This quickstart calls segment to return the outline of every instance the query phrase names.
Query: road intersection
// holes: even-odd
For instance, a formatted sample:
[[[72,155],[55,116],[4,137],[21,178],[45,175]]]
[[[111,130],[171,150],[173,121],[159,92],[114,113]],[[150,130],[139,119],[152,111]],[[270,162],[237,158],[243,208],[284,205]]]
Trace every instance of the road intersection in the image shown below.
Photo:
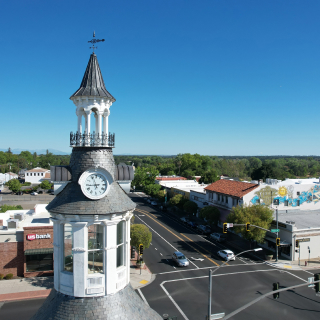
[[[161,315],[165,313],[186,320],[204,320],[207,313],[208,303],[208,279],[209,269],[218,268],[223,262],[217,254],[218,251],[227,247],[237,253],[242,252],[226,244],[216,243],[203,236],[145,203],[141,198],[133,197],[134,201],[138,204],[135,214],[135,223],[144,223],[153,233],[152,244],[149,249],[145,250],[144,259],[149,268],[156,276],[154,281],[149,285],[141,289],[140,293],[151,307]],[[212,313],[224,312],[227,314],[253,300],[258,296],[271,291],[273,282],[280,282],[280,288],[307,282],[314,272],[299,270],[279,269],[267,264],[257,256],[246,254],[227,264],[213,274]],[[320,298],[316,296],[312,288],[305,287],[281,293],[280,299],[266,298],[233,317],[232,319],[279,319],[290,317],[290,319],[318,319],[320,315]],[[179,268],[173,264],[171,257],[174,251],[180,251],[189,258],[190,264],[188,268]]]

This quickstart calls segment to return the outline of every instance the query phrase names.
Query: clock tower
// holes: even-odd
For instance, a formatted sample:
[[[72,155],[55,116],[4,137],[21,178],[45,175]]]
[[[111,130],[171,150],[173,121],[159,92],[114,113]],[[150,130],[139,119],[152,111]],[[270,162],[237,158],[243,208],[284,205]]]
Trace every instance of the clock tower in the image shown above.
[[[47,209],[50,213],[54,226],[54,288],[33,319],[131,319],[162,320],[159,315],[142,301],[130,285],[130,221],[135,205],[120,186],[119,181],[133,179],[133,167],[115,166],[112,149],[115,145],[115,135],[108,133],[108,118],[110,114],[110,108],[115,99],[106,89],[96,55],[92,53],[79,89],[70,98],[76,106],[77,124],[77,131],[70,134],[70,144],[72,152],[69,166],[51,167],[52,179],[55,183],[56,197],[48,204]]]

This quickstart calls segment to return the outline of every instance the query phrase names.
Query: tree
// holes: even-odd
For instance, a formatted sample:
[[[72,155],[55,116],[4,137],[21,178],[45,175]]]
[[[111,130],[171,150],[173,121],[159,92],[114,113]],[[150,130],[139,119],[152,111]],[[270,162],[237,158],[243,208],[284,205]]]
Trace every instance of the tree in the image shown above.
[[[154,184],[156,176],[160,173],[159,172],[156,168],[157,167],[149,166],[147,167],[140,167],[136,168],[134,176],[134,180],[133,180],[131,185],[137,187],[144,187],[147,185]]]
[[[177,194],[175,195],[171,198],[169,202],[171,204],[169,205],[176,206],[179,204],[183,197],[181,194]]]
[[[149,184],[144,187],[144,190],[147,194],[153,196],[151,197],[156,197],[158,194],[161,188],[161,185],[157,184]]]
[[[220,217],[220,212],[218,208],[216,207],[211,206],[207,206],[203,208],[202,208],[200,212],[200,216],[202,219],[206,219],[207,223],[211,225],[217,225],[219,221]]]
[[[41,182],[40,187],[41,189],[48,190],[52,188],[52,184],[47,180],[45,180]]]
[[[165,199],[165,194],[166,196],[165,190],[160,190],[157,195],[157,198],[161,201],[163,202]]]
[[[244,224],[249,223],[252,225],[256,225],[269,230],[273,217],[273,211],[268,207],[264,205],[253,205],[251,206],[241,206],[233,207],[230,213],[227,217],[227,222],[238,224]],[[242,227],[234,227],[233,230],[237,233],[241,233],[242,237],[248,240],[254,240],[260,243],[264,242],[266,231],[254,227],[250,227],[250,231],[246,231],[246,226]]]
[[[15,193],[19,192],[21,189],[21,183],[16,179],[12,179],[10,180],[5,184],[8,186],[9,190],[10,190]]]
[[[200,177],[199,183],[211,184],[212,183],[220,179],[219,178],[219,177],[216,171],[217,170],[211,169],[207,171]]]
[[[184,203],[183,208],[187,213],[192,214],[197,212],[198,206],[195,202],[189,200]]]
[[[152,240],[152,234],[149,229],[149,228],[142,224],[133,224],[135,225],[131,225],[130,238],[131,236],[131,245],[136,247],[137,249],[141,243],[142,245],[143,243],[144,249],[150,248],[149,247]]]

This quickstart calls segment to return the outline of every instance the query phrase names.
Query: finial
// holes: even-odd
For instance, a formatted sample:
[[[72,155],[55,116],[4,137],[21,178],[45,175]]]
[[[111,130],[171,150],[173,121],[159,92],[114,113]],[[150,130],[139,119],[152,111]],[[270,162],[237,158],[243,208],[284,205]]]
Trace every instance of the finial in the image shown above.
[[[94,44],[98,42],[103,42],[106,40],[104,39],[99,40],[101,39],[95,39],[95,30],[93,33],[93,39],[89,41],[88,42],[88,43],[92,43],[93,44],[91,48],[90,46],[90,49],[93,49],[93,54],[94,52],[95,48],[96,49],[99,47],[95,47]]]

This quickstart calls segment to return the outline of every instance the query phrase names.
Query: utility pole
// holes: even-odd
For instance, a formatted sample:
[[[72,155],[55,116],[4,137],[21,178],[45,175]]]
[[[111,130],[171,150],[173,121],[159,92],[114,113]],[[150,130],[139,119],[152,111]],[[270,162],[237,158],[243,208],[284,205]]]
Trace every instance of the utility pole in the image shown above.
[[[208,320],[210,319],[211,315],[211,304],[212,288],[212,271],[213,270],[209,269],[209,284],[208,293],[209,291],[208,298]]]
[[[276,207],[276,229],[279,230],[278,227],[278,207]],[[278,262],[278,247],[276,244],[276,262]],[[277,230],[277,238],[279,237],[279,233]]]

